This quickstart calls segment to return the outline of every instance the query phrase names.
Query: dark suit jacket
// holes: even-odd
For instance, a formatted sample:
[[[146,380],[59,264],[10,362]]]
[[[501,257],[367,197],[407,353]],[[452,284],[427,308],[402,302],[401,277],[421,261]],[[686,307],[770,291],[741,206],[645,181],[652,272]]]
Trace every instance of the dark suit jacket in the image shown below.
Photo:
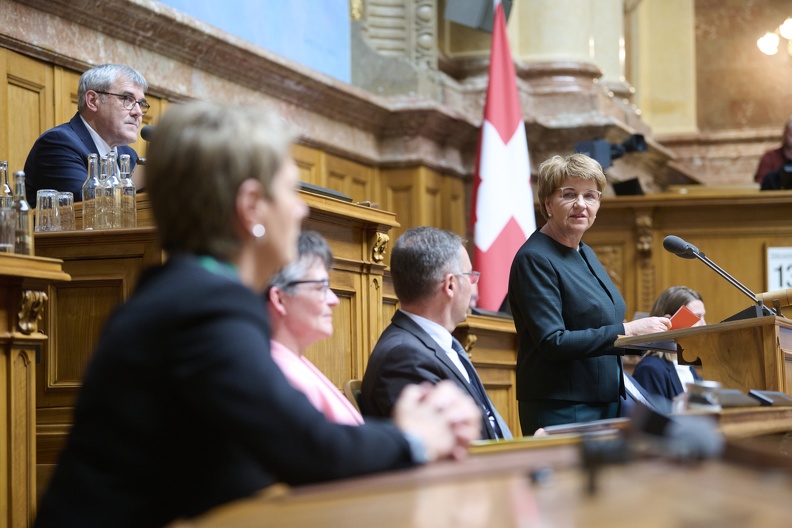
[[[92,153],[97,154],[98,150],[87,128],[77,113],[69,122],[55,127],[45,132],[35,142],[28,155],[24,169],[26,176],[26,195],[31,207],[35,207],[36,193],[38,189],[54,189],[60,191],[68,191],[73,193],[75,202],[82,200],[81,191],[87,176],[88,155]],[[138,159],[137,153],[130,146],[118,146],[117,150],[119,155],[130,154],[130,169],[134,169]]]
[[[668,399],[656,394],[651,394],[636,380],[626,372],[624,372],[624,377],[632,382],[634,389],[639,394],[636,394],[629,390],[625,382],[625,390],[626,394],[622,401],[620,412],[620,417],[630,417],[633,410],[637,403],[641,403],[648,406],[651,410],[665,415],[672,412],[672,402]]]
[[[646,355],[639,362],[634,369],[633,376],[649,393],[659,395],[669,400],[671,400],[684,391],[674,363],[663,358],[653,355]],[[688,367],[691,369],[694,379],[701,379],[693,367]]]
[[[362,381],[360,400],[361,413],[366,416],[390,417],[395,403],[404,387],[409,384],[417,384],[428,382],[435,384],[442,380],[451,379],[481,406],[482,402],[470,385],[437,342],[403,312],[397,311],[390,324],[381,335],[369,359],[367,368]],[[496,439],[497,435],[485,417],[482,421],[482,438]],[[508,427],[489,401],[502,432],[507,438],[511,437]],[[467,362],[475,374],[469,359],[460,355],[461,360]],[[471,382],[480,383],[477,375]]]
[[[276,482],[298,485],[413,465],[409,442],[390,422],[376,420],[357,427],[329,423],[302,393],[291,387],[269,354],[270,337],[263,298],[241,284],[238,279],[207,271],[195,257],[172,257],[166,265],[145,273],[135,294],[109,319],[87,371],[77,403],[74,426],[50,486],[41,502],[36,526],[125,527],[163,526],[180,517],[192,517],[218,504],[249,495]]]
[[[624,330],[623,321],[626,309],[624,300],[593,252],[586,244],[580,243],[579,251],[562,245],[537,229],[518,251],[512,264],[509,282],[509,299],[518,336],[517,400],[556,400],[585,403],[614,403],[624,395],[621,362],[622,349],[615,348],[613,343]]]

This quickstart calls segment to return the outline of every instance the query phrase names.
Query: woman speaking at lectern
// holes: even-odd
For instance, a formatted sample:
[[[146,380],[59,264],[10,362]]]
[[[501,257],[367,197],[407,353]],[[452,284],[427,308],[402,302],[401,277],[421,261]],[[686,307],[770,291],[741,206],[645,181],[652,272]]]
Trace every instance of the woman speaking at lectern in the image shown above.
[[[555,156],[541,164],[537,188],[541,214],[548,222],[532,234],[518,251],[512,263],[508,295],[518,336],[517,395],[521,427],[526,436],[543,427],[618,417],[620,398],[624,394],[621,357],[623,351],[612,344],[621,335],[639,335],[664,331],[671,326],[667,317],[651,317],[623,323],[626,310],[625,301],[590,247],[582,242],[582,237],[595,221],[606,180],[599,163],[584,154],[573,154],[567,157]]]

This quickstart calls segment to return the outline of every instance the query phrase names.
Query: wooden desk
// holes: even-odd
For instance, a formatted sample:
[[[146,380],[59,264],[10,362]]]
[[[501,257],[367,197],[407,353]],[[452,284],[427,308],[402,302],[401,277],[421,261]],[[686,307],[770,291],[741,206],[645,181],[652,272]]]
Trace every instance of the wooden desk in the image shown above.
[[[31,526],[36,505],[35,392],[35,367],[39,352],[48,339],[40,330],[39,322],[48,300],[48,284],[52,281],[68,281],[70,277],[61,270],[61,262],[57,260],[0,253],[0,447],[0,528]]]
[[[767,478],[767,473],[719,461],[710,461],[692,466],[685,466],[658,459],[634,461],[626,465],[606,467],[599,472],[597,493],[588,495],[586,474],[578,467],[578,448],[573,442],[548,447],[529,446],[474,456],[460,463],[442,463],[407,471],[295,489],[271,489],[260,496],[223,506],[198,519],[174,524],[174,528],[246,528],[256,526],[346,528],[350,526],[459,528],[522,527],[532,526],[643,527],[696,526],[787,527],[792,517],[792,479],[788,474]],[[534,484],[530,477],[533,470],[552,467],[545,480]]]

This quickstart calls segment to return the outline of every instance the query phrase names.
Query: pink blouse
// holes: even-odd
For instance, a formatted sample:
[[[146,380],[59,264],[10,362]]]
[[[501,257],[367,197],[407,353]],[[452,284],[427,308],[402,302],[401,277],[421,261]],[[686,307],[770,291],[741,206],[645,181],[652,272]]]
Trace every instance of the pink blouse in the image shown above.
[[[316,409],[323,413],[328,420],[337,423],[349,425],[359,425],[364,423],[363,418],[351,403],[341,392],[319,369],[303,356],[299,356],[277,341],[271,340],[271,354],[273,359],[279,366],[287,379],[292,386],[305,394]]]

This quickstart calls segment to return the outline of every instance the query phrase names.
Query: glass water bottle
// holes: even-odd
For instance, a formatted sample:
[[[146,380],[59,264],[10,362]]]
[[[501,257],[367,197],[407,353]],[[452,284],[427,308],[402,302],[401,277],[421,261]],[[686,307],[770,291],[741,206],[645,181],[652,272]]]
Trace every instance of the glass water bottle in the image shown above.
[[[132,228],[136,227],[136,189],[130,175],[130,155],[124,154],[119,157],[120,175],[122,194],[121,198],[122,222],[122,228]]]
[[[83,184],[82,189],[83,219],[83,230],[92,230],[97,228],[96,220],[97,212],[97,194],[99,187],[99,161],[98,154],[90,154],[88,157],[88,167],[86,180]]]
[[[22,170],[14,173],[14,182],[13,207],[17,213],[17,225],[15,233],[15,241],[14,252],[18,254],[34,255],[34,226],[33,213],[26,199],[25,174]]]
[[[110,151],[107,156],[107,174],[102,186],[104,192],[105,202],[105,217],[106,229],[117,229],[122,227],[122,191],[121,182],[118,176],[117,156],[116,152]]]
[[[11,208],[13,205],[13,192],[9,184],[8,173],[8,165],[7,161],[0,161],[0,207],[5,208]]]

